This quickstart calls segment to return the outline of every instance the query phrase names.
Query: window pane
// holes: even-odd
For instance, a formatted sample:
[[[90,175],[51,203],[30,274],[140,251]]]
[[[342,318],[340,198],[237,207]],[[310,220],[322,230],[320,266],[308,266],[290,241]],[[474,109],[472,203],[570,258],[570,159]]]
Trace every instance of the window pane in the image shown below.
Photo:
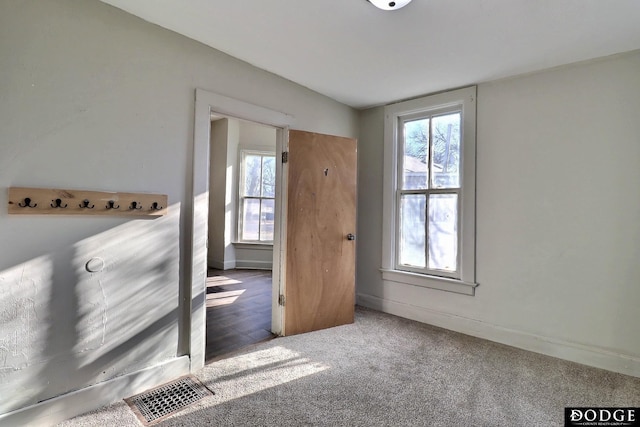
[[[432,181],[434,188],[458,188],[460,180],[459,165],[460,167],[460,129],[461,113],[455,113],[432,118],[432,161],[431,165]]]
[[[260,209],[260,199],[243,199],[242,224],[242,240],[259,240],[259,231]]]
[[[247,154],[244,158],[245,163],[244,168],[245,177],[244,178],[244,196],[251,196],[260,197],[261,168],[261,164],[262,156]]]
[[[265,199],[261,201],[262,207],[260,225],[260,241],[273,241],[274,227],[274,221],[275,203],[273,199]]]
[[[275,197],[275,156],[264,156],[263,159],[262,184],[262,197]]]
[[[429,118],[404,122],[404,146],[403,150],[404,154],[403,163],[403,189],[424,189],[428,188],[428,166],[429,144]]]
[[[457,249],[458,243],[457,227],[458,221],[458,196],[455,194],[437,194],[429,196],[429,223],[428,230],[429,234],[428,239],[429,250],[428,264],[430,269],[450,271],[456,271],[457,267]]]
[[[401,199],[400,220],[400,245],[399,262],[404,265],[418,267],[425,267],[425,225],[426,195],[403,195]]]

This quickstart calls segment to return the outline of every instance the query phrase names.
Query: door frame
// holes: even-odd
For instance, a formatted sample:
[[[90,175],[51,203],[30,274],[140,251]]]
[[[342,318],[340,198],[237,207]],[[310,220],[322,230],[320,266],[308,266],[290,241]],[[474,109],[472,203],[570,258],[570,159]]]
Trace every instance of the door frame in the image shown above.
[[[287,150],[289,128],[294,124],[294,116],[201,89],[195,89],[195,115],[192,153],[193,157],[191,188],[186,189],[192,200],[185,207],[186,225],[187,229],[185,233],[188,240],[184,248],[186,272],[181,300],[187,306],[183,309],[185,328],[185,339],[188,339],[187,350],[190,357],[190,371],[195,371],[203,367],[205,362],[206,338],[206,294],[209,191],[210,146],[211,114],[250,121],[277,128],[276,155],[281,160],[282,153]],[[286,205],[286,164],[276,161],[276,187],[273,259],[272,312],[272,332],[281,335],[283,320],[283,308],[279,304],[279,295],[284,292],[284,251],[286,247],[285,207]]]

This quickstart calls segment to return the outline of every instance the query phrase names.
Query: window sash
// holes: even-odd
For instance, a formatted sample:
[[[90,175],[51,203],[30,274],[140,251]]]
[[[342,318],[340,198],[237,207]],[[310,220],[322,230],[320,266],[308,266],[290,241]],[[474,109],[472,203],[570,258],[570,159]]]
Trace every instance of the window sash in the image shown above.
[[[273,243],[273,239],[269,240],[263,239],[261,238],[263,234],[262,225],[262,208],[264,200],[274,200],[275,202],[275,197],[241,196],[239,205],[238,214],[238,223],[239,225],[238,230],[239,242],[260,243]],[[245,237],[243,232],[244,226],[244,210],[245,204],[247,200],[257,200],[259,208],[258,219],[258,239],[249,239]]]
[[[460,105],[455,105],[450,107],[440,108],[397,117],[397,128],[395,144],[397,154],[395,214],[396,221],[393,232],[395,233],[394,268],[398,270],[449,278],[460,279],[461,275],[462,229],[462,186],[451,188],[434,188],[433,177],[434,175],[431,170],[433,155],[433,119],[438,117],[457,113],[461,114],[460,133],[460,153],[464,152],[464,145],[463,128],[464,118],[462,109]],[[455,271],[451,271],[429,268],[429,197],[434,194],[457,194],[456,241],[457,246]],[[400,259],[402,242],[401,221],[401,204],[402,196],[412,194],[425,196],[425,267],[419,267],[402,264]],[[428,133],[427,184],[427,189],[404,189],[405,151],[404,151],[406,143],[404,131],[406,122],[429,119]],[[458,171],[460,184],[464,183],[464,171],[461,166]],[[463,155],[459,164],[463,164]]]
[[[398,190],[396,197],[396,217],[395,232],[396,236],[395,261],[395,269],[403,271],[426,274],[436,276],[449,278],[460,279],[461,275],[461,252],[462,236],[461,232],[462,220],[461,210],[462,208],[462,193],[461,188],[452,188],[443,189],[410,190]],[[456,242],[457,246],[455,271],[451,271],[429,268],[429,203],[430,195],[436,194],[457,195],[456,236]],[[419,267],[402,264],[400,259],[402,239],[401,226],[401,203],[403,195],[425,195],[425,201],[425,267]]]
[[[241,150],[240,171],[240,178],[238,183],[239,187],[239,197],[250,197],[271,198],[275,198],[275,196],[264,196],[263,193],[264,186],[263,179],[265,159],[268,158],[275,158],[275,153],[269,153],[250,150]],[[260,196],[252,196],[246,195],[246,156],[253,156],[260,157],[260,175],[258,180]]]
[[[275,158],[275,153],[262,151],[241,149],[238,188],[238,200],[237,223],[238,242],[255,243],[273,243],[273,239],[269,240],[261,239],[263,233],[262,226],[262,209],[264,200],[274,200],[275,204],[275,197],[263,196],[263,179],[265,158],[271,157]],[[260,196],[249,196],[245,194],[246,180],[246,157],[250,155],[260,157],[260,167],[259,186]],[[248,239],[244,234],[244,217],[245,205],[247,200],[257,200],[259,208],[258,221],[258,239]]]

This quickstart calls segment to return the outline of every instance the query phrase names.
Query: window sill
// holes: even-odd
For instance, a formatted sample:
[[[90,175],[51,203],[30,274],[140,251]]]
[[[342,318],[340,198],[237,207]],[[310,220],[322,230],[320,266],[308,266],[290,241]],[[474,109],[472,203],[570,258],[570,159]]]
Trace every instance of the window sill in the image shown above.
[[[475,296],[475,288],[479,285],[476,283],[470,283],[455,279],[433,276],[396,270],[380,269],[383,279],[389,281],[410,285],[440,290],[472,296]]]
[[[233,242],[234,247],[237,248],[241,249],[264,250],[272,250],[273,248],[273,243],[269,243],[239,242]]]

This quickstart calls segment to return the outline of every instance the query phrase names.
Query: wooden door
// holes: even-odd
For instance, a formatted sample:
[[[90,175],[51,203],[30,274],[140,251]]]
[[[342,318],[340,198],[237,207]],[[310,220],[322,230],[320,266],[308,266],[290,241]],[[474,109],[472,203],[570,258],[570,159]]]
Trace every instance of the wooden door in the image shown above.
[[[357,152],[355,139],[298,131],[289,131],[287,208],[286,227],[286,270],[284,317],[284,335],[292,335],[350,323],[354,322],[355,287],[356,182],[357,170]]]

